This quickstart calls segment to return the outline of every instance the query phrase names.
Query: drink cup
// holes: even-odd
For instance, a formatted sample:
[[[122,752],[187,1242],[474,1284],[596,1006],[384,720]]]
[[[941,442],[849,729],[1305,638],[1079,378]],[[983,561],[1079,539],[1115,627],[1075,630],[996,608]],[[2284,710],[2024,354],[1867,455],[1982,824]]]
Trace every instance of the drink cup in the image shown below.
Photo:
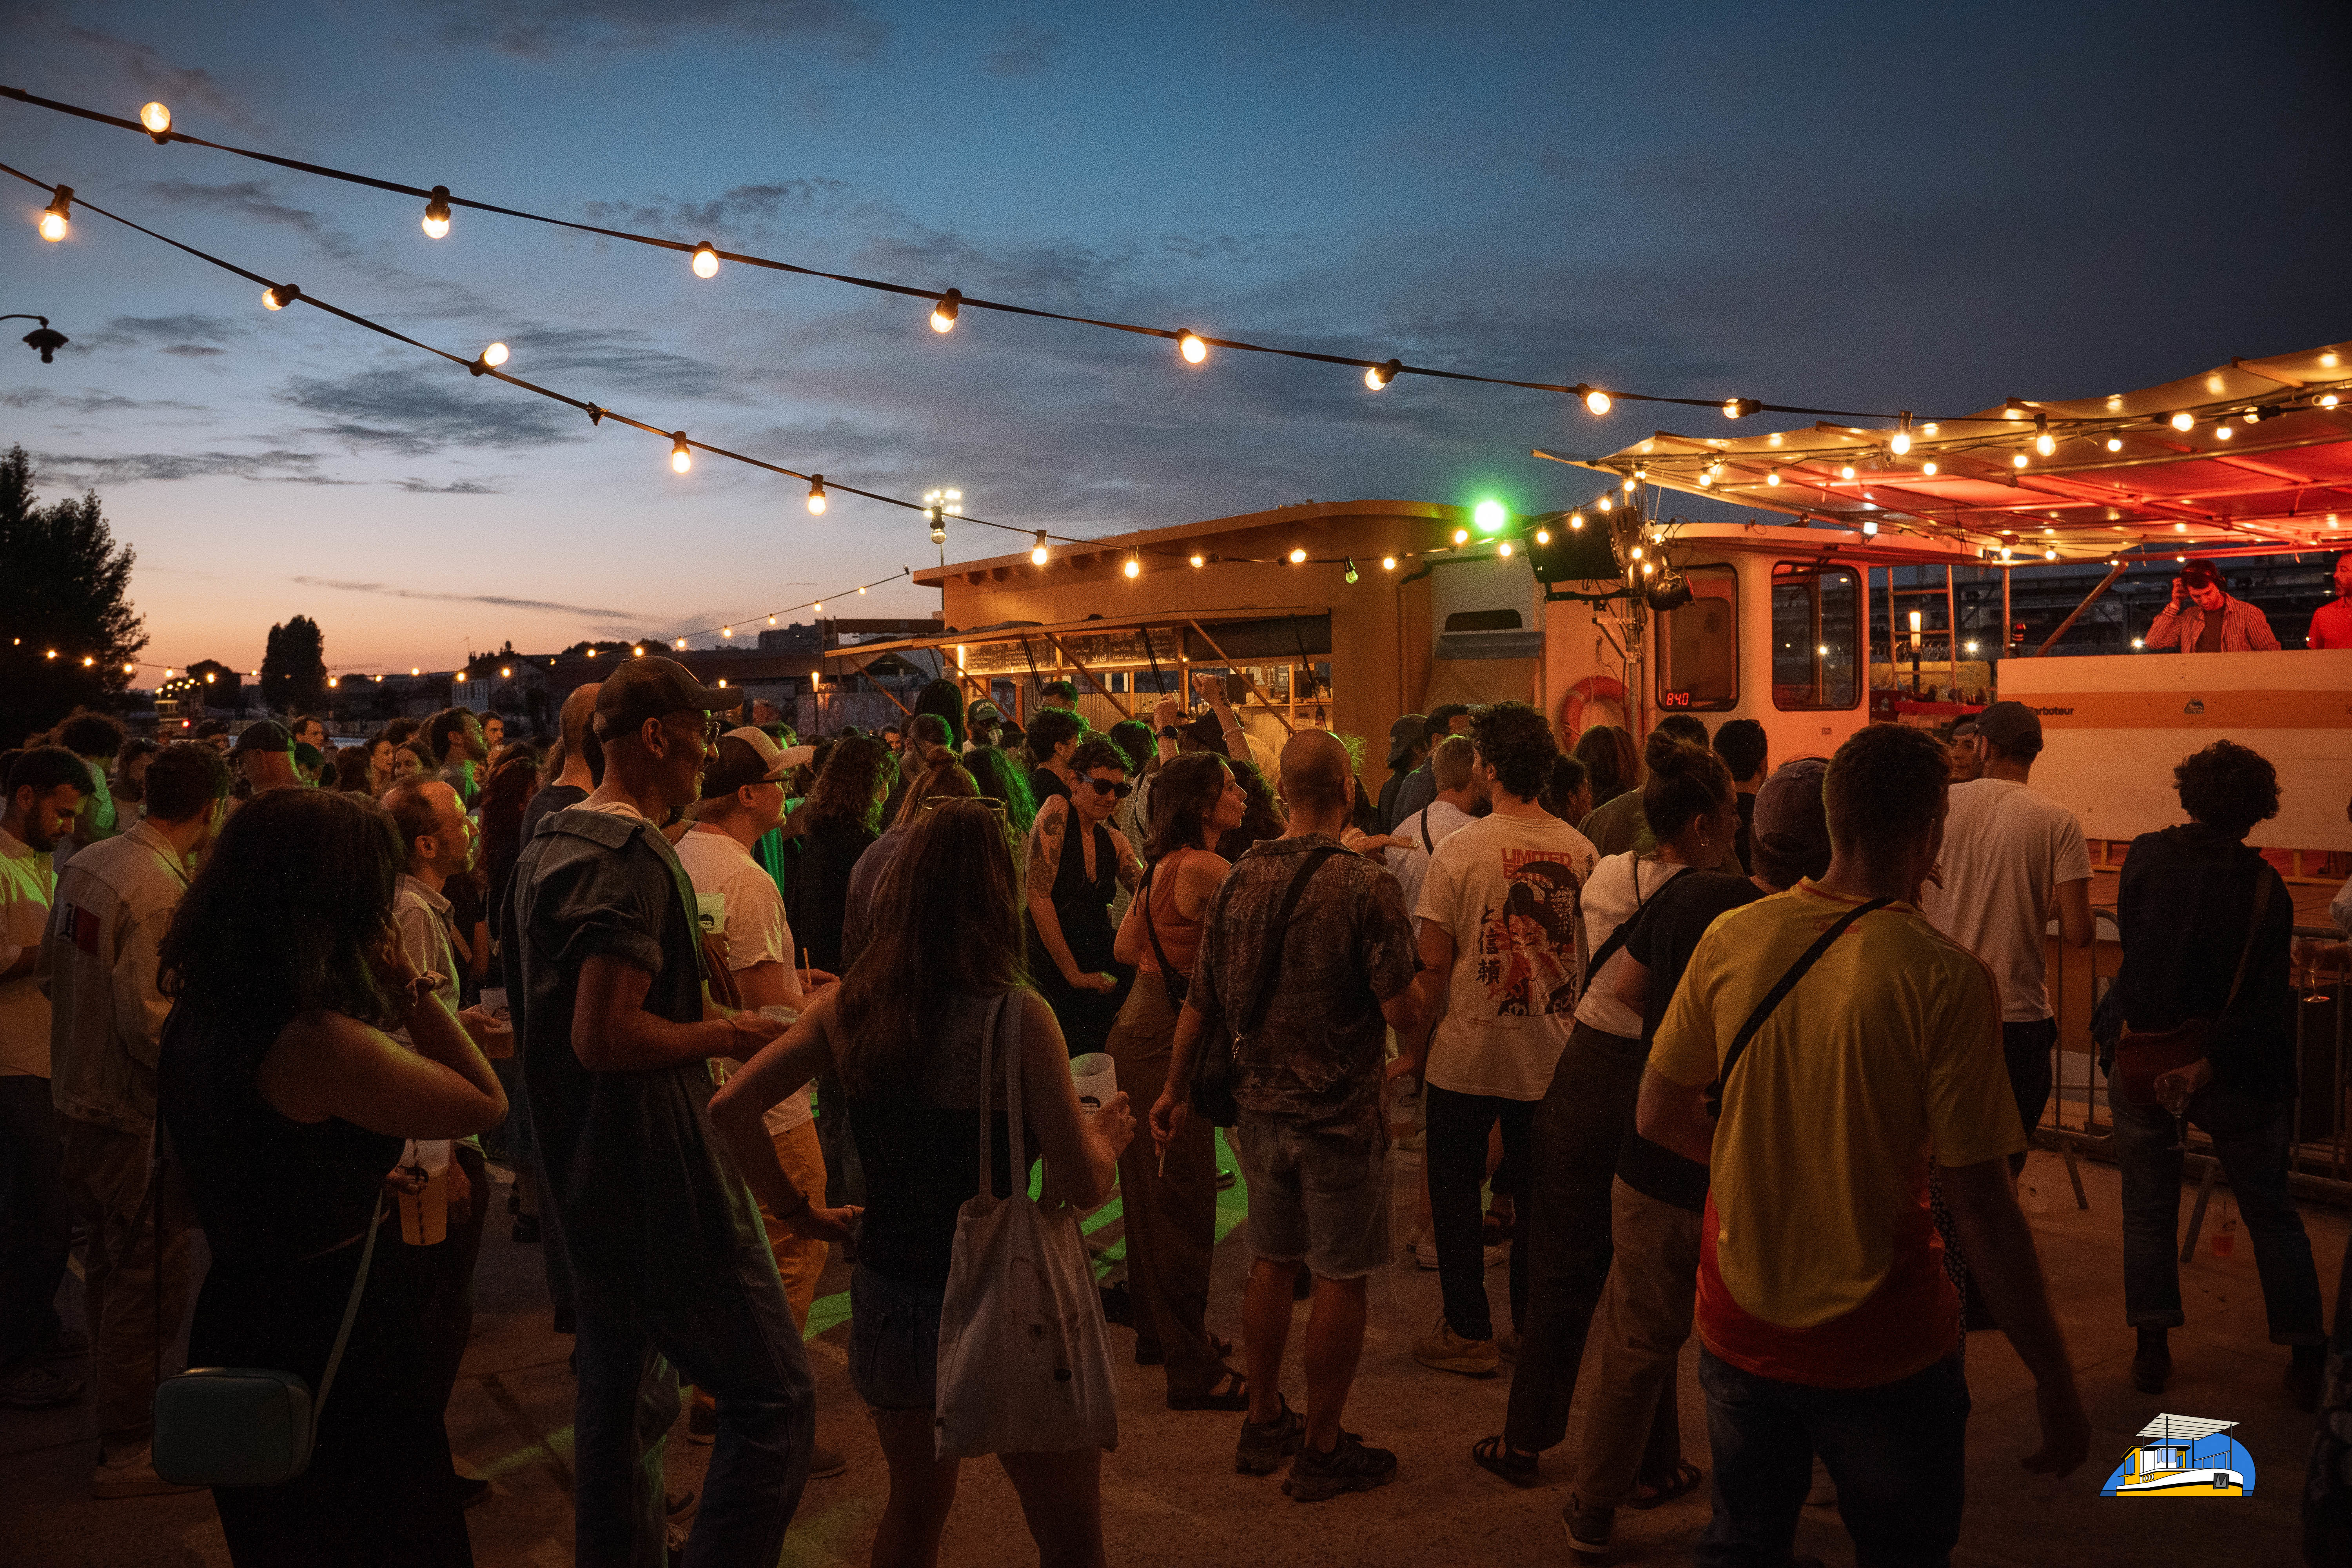
[[[1081,1110],[1091,1115],[1117,1093],[1115,1063],[1108,1054],[1097,1052],[1085,1054],[1071,1059],[1070,1068]]]

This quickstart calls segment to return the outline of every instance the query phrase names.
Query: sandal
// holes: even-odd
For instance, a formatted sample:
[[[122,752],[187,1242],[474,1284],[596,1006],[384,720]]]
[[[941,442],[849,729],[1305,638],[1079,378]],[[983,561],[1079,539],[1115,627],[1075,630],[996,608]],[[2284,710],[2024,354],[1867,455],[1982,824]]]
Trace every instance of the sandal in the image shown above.
[[[1654,1488],[1645,1495],[1638,1492],[1625,1500],[1622,1506],[1638,1510],[1651,1510],[1685,1497],[1696,1489],[1703,1478],[1703,1471],[1695,1465],[1685,1462],[1676,1466],[1670,1482],[1663,1488]]]
[[[1519,1452],[1511,1448],[1502,1435],[1482,1437],[1472,1445],[1471,1456],[1475,1463],[1516,1487],[1528,1489],[1540,1484],[1538,1454]]]
[[[1209,1392],[1181,1395],[1171,1393],[1166,1401],[1168,1409],[1177,1411],[1213,1411],[1234,1412],[1247,1411],[1249,1402],[1245,1378],[1241,1373],[1228,1368]]]

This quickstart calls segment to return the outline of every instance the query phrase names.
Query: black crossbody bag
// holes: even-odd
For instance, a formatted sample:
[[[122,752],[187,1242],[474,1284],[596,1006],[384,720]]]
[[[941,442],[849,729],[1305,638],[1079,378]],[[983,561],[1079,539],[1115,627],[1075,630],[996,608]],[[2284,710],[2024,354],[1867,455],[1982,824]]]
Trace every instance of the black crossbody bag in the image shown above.
[[[1791,966],[1759,1003],[1734,1038],[1717,1079],[1707,1089],[1709,1113],[1719,1120],[1723,1097],[1732,1073],[1754,1036],[1805,974],[1843,932],[1859,919],[1896,900],[1890,898],[1880,898],[1864,903],[1838,919]]]
[[[1202,1041],[1187,1092],[1191,1113],[1218,1127],[1230,1128],[1238,1121],[1238,1107],[1234,1095],[1234,1063],[1239,1047],[1262,1026],[1278,985],[1288,927],[1304,889],[1326,860],[1348,851],[1323,847],[1310,851],[1293,879],[1270,929],[1270,938],[1251,1005],[1239,1026]]]

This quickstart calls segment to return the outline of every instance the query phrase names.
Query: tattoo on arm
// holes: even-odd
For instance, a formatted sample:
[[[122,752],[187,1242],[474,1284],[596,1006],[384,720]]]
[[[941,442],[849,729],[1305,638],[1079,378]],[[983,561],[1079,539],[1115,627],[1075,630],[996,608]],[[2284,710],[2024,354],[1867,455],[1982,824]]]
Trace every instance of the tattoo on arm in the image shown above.
[[[1027,876],[1027,889],[1033,894],[1050,897],[1057,875],[1067,819],[1067,809],[1057,798],[1048,802],[1037,820],[1033,837]]]
[[[1132,895],[1140,887],[1144,868],[1124,835],[1117,829],[1112,829],[1111,834],[1117,862],[1117,877],[1119,883]]]

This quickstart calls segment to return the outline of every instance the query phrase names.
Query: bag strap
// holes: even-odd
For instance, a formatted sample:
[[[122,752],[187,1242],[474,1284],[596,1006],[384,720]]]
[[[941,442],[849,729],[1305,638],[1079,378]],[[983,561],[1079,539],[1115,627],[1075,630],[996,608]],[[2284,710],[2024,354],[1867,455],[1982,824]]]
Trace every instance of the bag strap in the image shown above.
[[[340,1362],[355,1322],[383,1213],[383,1194],[379,1189],[372,1214],[356,1278],[322,1375],[311,1413],[312,1428],[315,1432],[324,1410]]]
[[[1150,906],[1152,882],[1160,863],[1156,862],[1147,872],[1135,896],[1141,908],[1144,924],[1171,1008],[1181,1011],[1181,1000],[1177,994],[1174,973],[1160,941],[1158,937]]]
[[[2260,875],[2246,938],[2234,973],[2231,989],[2221,1010],[2221,1015],[2226,1016],[2238,994],[2249,965],[2252,949],[2259,935],[2271,895],[2272,878]],[[2263,870],[2270,869],[2265,861]]]
[[[1884,897],[1864,902],[1841,917],[1810,946],[1759,1003],[1733,1039],[1713,1089],[1718,1107],[1731,1074],[1754,1036],[1804,975],[1846,930],[1864,916],[1895,902],[1895,899]]]
[[[1292,915],[1307,883],[1326,861],[1346,850],[1326,847],[1310,850],[1291,882],[1271,928],[1270,940],[1262,962],[1257,989],[1237,1036],[1252,1037],[1261,1026],[1271,1006],[1279,982],[1281,963]]]
[[[1425,853],[1433,855],[1434,846],[1433,837],[1430,832],[1428,821],[1431,806],[1425,806],[1419,815],[1421,836],[1423,839]]]
[[[1586,968],[1588,981],[1598,976],[1607,963],[1627,942],[1658,895],[1675,881],[1697,868],[1685,864],[1669,877],[1644,900],[1640,891],[1639,859],[1633,866],[1633,879],[1636,900],[1635,910],[1614,929],[1600,951],[1592,956]]]
[[[1006,1026],[1006,1010],[1012,1009],[1005,1068],[1006,1075],[1009,1188],[1018,1196],[1022,1184],[1018,1181],[1025,1148],[1021,1096],[1022,1067],[1020,1051],[1023,1000],[1018,989],[1002,994],[990,1009],[983,1024],[978,1077],[982,1089],[979,1146],[979,1192],[983,1194],[993,1194],[992,1118],[988,1102],[994,1044],[999,1029]]]

